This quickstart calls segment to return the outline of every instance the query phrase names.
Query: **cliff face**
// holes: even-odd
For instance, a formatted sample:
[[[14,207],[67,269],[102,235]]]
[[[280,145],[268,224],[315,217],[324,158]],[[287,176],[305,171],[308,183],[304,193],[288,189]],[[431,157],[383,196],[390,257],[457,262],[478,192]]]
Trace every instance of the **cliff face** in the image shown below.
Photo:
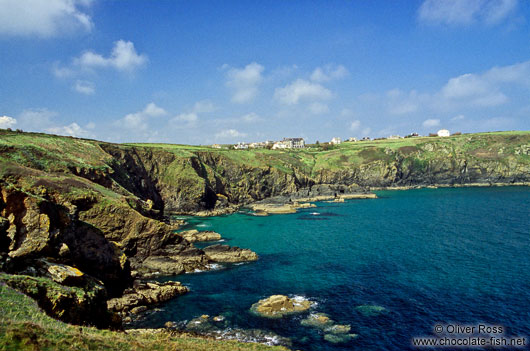
[[[273,196],[288,194],[320,184],[331,184],[363,189],[375,187],[486,184],[510,184],[530,181],[530,159],[529,155],[530,133],[492,134],[465,135],[449,138],[424,138],[351,144],[327,151],[313,150],[286,152],[263,150],[246,151],[242,150],[218,150],[203,148],[178,149],[163,145],[155,147],[101,145],[104,150],[113,157],[113,180],[143,200],[152,199],[157,209],[169,213],[188,213],[250,203]]]
[[[201,147],[170,145],[121,145],[50,135],[0,131],[0,269],[12,273],[33,274],[42,258],[61,264],[73,266],[101,282],[110,296],[119,296],[131,283],[133,274],[148,275],[154,272],[174,274],[206,268],[209,261],[207,254],[172,232],[175,227],[164,221],[172,213],[196,213],[200,211],[230,212],[239,206],[275,196],[297,193],[306,196],[323,191],[365,191],[373,187],[447,185],[480,183],[485,184],[530,183],[530,132],[499,133],[466,135],[448,138],[421,138],[387,141],[348,143],[325,151],[315,148],[289,152],[266,150],[220,150]]]

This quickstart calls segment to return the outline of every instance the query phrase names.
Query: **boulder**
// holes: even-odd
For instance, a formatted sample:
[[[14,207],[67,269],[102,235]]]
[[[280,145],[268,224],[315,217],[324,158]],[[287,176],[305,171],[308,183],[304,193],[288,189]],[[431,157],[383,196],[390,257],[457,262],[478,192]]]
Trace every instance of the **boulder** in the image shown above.
[[[251,311],[259,316],[271,318],[280,318],[290,314],[303,312],[308,310],[314,303],[301,297],[290,298],[284,295],[273,295],[269,297],[261,300],[251,306]]]
[[[258,255],[254,252],[248,249],[242,249],[238,247],[232,247],[225,245],[216,244],[204,248],[203,250],[208,258],[213,262],[228,263],[245,262],[258,260]]]
[[[53,280],[58,283],[64,285],[81,285],[84,281],[84,273],[77,268],[66,265],[57,264],[53,264],[48,266],[47,271]]]

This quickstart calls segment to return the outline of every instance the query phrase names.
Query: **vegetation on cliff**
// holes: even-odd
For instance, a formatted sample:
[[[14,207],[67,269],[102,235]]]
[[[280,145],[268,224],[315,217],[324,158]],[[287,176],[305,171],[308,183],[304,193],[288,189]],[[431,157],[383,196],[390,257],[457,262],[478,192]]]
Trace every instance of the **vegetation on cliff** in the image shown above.
[[[144,333],[129,333],[104,330],[88,327],[80,327],[67,324],[54,319],[46,315],[31,298],[0,283],[0,351],[15,350],[25,351],[36,350],[103,350],[161,350],[203,351],[218,350],[288,350],[283,347],[271,347],[266,345],[217,340],[199,337],[188,334],[179,334],[162,330],[148,331]]]
[[[530,132],[504,132],[460,135],[447,138],[414,138],[347,143],[324,149],[316,146],[301,150],[279,151],[262,149],[248,150],[226,150],[197,146],[154,144],[121,145],[89,140],[34,133],[25,133],[0,130],[0,270],[14,275],[1,277],[3,281],[37,299],[49,314],[72,323],[107,327],[116,322],[113,315],[99,320],[95,316],[108,312],[102,301],[121,296],[133,286],[134,279],[160,274],[168,275],[207,269],[211,262],[257,259],[257,255],[249,250],[225,247],[211,247],[201,251],[175,231],[177,225],[169,220],[171,213],[206,214],[230,213],[240,206],[273,197],[295,194],[295,199],[363,192],[373,187],[393,187],[483,184],[530,184]],[[78,273],[87,279],[74,286],[49,282],[60,270]],[[5,335],[18,335],[29,321],[25,320],[10,329],[14,319],[2,326]],[[84,321],[53,306],[76,305],[73,310],[86,311]],[[67,330],[62,337],[70,341],[76,334]],[[129,337],[121,334],[117,340],[130,341]],[[33,334],[28,340],[41,340]],[[56,298],[65,294],[63,301]]]

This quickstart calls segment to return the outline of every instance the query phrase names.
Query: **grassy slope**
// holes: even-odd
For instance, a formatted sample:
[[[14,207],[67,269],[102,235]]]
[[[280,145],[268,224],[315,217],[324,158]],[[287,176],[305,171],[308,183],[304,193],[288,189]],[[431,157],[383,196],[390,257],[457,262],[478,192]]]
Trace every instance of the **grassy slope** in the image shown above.
[[[182,335],[172,335],[168,333],[138,335],[137,334],[99,330],[94,328],[73,326],[56,320],[43,313],[34,300],[0,283],[0,350],[44,350],[147,350],[183,350],[203,351],[218,350],[287,350],[282,347],[271,347],[259,344],[243,343],[231,341],[221,341]]]
[[[387,159],[389,150],[394,152],[399,150],[418,151],[415,157],[424,160],[440,156],[438,152],[441,148],[447,148],[451,153],[489,159],[496,158],[503,160],[508,158],[525,163],[530,162],[528,155],[514,155],[514,147],[530,144],[530,131],[514,131],[471,134],[441,138],[431,138],[427,137],[347,143],[332,147],[325,151],[319,148],[307,148],[302,150],[284,151],[260,149],[246,150],[234,150],[216,149],[205,146],[196,146],[169,144],[125,144],[120,147],[160,150],[172,153],[183,161],[200,153],[208,153],[225,157],[235,164],[256,167],[271,167],[290,173],[293,167],[311,176],[322,169],[334,170],[367,164],[374,161]],[[0,130],[0,163],[9,162],[48,172],[61,171],[77,167],[85,167],[103,171],[109,169],[110,156],[101,149],[97,141],[87,140],[33,133],[19,133]],[[182,168],[182,163],[174,162],[174,165],[168,165],[167,174],[172,177],[179,174],[189,177],[195,177],[195,173]],[[423,147],[427,144],[435,145],[434,151],[430,152]],[[503,154],[497,153],[503,147]],[[0,177],[6,171],[0,170]]]

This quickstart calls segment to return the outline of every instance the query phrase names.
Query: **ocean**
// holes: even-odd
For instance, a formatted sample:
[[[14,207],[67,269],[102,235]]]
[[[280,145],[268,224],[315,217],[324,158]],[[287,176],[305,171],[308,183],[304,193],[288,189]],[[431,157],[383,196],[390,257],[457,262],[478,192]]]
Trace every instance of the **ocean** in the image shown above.
[[[216,270],[163,278],[159,280],[177,280],[191,288],[190,293],[164,304],[137,323],[137,327],[161,327],[169,320],[181,325],[203,314],[224,317],[223,328],[261,329],[292,339],[292,349],[309,350],[417,350],[412,339],[423,336],[457,338],[476,336],[468,333],[454,334],[450,326],[501,326],[502,333],[489,333],[488,337],[530,337],[530,187],[500,187],[495,188],[448,188],[377,192],[379,199],[355,200],[338,203],[318,202],[316,208],[304,209],[295,214],[260,217],[242,213],[210,218],[189,218],[189,228],[218,231],[224,238],[222,243],[251,249],[260,255],[258,262],[221,266]],[[248,310],[254,302],[274,294],[304,297],[317,303],[309,312],[277,319],[266,319],[253,314]],[[335,343],[325,336],[325,330],[301,325],[301,321],[312,313],[325,313],[338,324],[351,326],[350,333],[358,336]],[[435,326],[442,326],[444,333],[436,335]]]

